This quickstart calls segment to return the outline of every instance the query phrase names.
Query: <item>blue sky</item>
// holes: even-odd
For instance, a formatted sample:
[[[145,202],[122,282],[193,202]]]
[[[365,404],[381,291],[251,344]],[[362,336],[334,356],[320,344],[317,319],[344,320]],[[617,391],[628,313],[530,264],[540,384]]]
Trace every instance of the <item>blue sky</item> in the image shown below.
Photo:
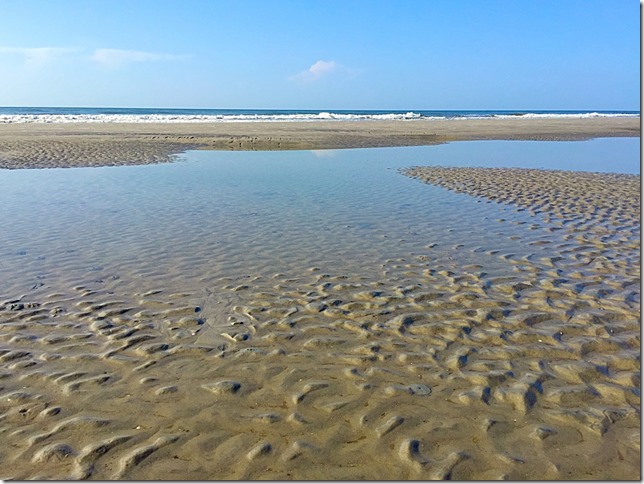
[[[544,109],[640,110],[640,3],[634,0],[171,0],[0,0],[0,106],[71,106],[320,109]]]

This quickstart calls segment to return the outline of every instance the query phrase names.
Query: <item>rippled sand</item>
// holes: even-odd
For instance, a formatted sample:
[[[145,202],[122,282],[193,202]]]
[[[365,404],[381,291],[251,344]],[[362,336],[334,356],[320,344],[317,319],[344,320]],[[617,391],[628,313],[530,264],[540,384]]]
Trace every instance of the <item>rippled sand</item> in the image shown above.
[[[428,244],[423,252],[392,259],[359,272],[341,266],[309,267],[287,273],[246,272],[212,275],[205,289],[176,289],[171,274],[153,270],[128,280],[100,272],[81,284],[70,279],[56,291],[37,283],[28,291],[0,302],[0,478],[31,479],[527,479],[640,479],[640,314],[639,177],[535,171],[416,168],[406,174],[474,195],[515,205],[523,213],[516,219],[499,219],[493,224],[514,224],[511,232],[535,249],[526,255],[471,246],[467,240],[447,239]],[[149,290],[145,280],[153,280],[159,287]],[[467,226],[454,233],[467,238]],[[488,245],[503,247],[501,239]]]
[[[383,121],[266,122],[212,123],[53,123],[0,124],[0,169],[132,165],[173,161],[175,155],[189,149],[241,150],[298,150],[431,145],[456,140],[581,140],[596,137],[640,137],[640,117],[634,118],[524,119],[461,119],[439,120]]]
[[[580,243],[580,252],[584,255],[584,249],[594,249],[585,256],[585,260],[594,267],[611,273],[616,271],[627,277],[640,277],[640,175],[576,172],[555,170],[428,167],[415,167],[402,171],[409,176],[456,191],[498,202],[517,206],[519,211],[528,211],[532,216],[541,215],[544,221],[552,225],[549,230],[565,230],[568,234],[567,239]]]

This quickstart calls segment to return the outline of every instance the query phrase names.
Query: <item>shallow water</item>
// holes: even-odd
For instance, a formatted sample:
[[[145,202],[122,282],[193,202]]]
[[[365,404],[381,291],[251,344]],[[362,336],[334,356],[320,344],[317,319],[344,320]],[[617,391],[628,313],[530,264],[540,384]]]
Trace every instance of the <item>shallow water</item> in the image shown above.
[[[639,405],[638,318],[639,285],[631,280],[613,280],[579,268],[577,247],[538,218],[505,206],[426,185],[397,172],[410,165],[505,166],[639,173],[639,140],[618,138],[576,142],[464,142],[436,146],[305,152],[188,152],[177,163],[130,167],[0,171],[0,301],[3,305],[1,337],[3,434],[12,447],[0,449],[14,463],[6,475],[21,478],[274,478],[566,478],[595,476],[633,476],[639,439],[633,405]],[[101,446],[119,432],[128,443],[108,459],[91,450]],[[21,400],[21,411],[6,402]],[[39,411],[33,422],[23,417]]]
[[[186,278],[207,278],[209,274],[237,275],[241,272],[283,272],[303,267],[339,265],[357,270],[418,251],[431,243],[456,240],[464,244],[486,245],[489,218],[500,218],[509,208],[497,206],[482,206],[470,198],[421,184],[395,173],[399,167],[428,164],[460,166],[515,166],[633,173],[639,170],[639,139],[601,139],[584,142],[466,142],[426,147],[388,148],[308,152],[234,152],[194,151],[182,156],[179,163],[150,166],[0,171],[0,216],[8,229],[1,234],[0,264],[5,284],[27,287],[46,278],[57,277],[60,266],[65,266],[65,277],[106,276],[128,272],[132,274],[170,274],[182,285]],[[509,243],[508,250],[520,250]]]

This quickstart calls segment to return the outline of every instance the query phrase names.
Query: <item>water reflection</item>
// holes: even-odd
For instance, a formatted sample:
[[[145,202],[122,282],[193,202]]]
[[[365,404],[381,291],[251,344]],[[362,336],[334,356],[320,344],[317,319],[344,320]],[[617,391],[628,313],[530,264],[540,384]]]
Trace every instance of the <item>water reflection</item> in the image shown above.
[[[283,271],[314,265],[341,265],[360,271],[393,257],[402,257],[421,250],[431,241],[463,239],[471,245],[490,243],[484,219],[498,217],[510,208],[477,203],[469,197],[422,184],[396,173],[397,168],[413,165],[512,166],[639,173],[639,139],[616,138],[577,142],[476,141],[421,147],[357,149],[307,152],[233,152],[195,151],[185,154],[180,162],[172,164],[124,167],[0,171],[0,216],[6,225],[0,236],[1,293],[10,292],[9,287],[30,285],[37,277],[83,278],[92,268],[101,267],[131,278],[150,270],[172,274],[180,282],[214,272]]]
[[[607,172],[640,174],[640,138],[599,138],[585,141],[465,141],[432,146],[360,149],[356,150],[320,150],[310,151],[318,158],[341,157],[346,160],[363,158],[367,152],[373,160],[393,160],[403,165],[414,163],[425,165],[432,165],[482,167],[507,167],[553,169],[577,171]]]

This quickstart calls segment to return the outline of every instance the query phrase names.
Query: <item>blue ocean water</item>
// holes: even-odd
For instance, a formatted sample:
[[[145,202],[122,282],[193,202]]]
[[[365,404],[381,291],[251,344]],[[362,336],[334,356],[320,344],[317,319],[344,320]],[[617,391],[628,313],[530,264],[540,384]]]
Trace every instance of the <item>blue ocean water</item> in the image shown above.
[[[69,122],[78,121],[111,122],[125,121],[129,122],[242,121],[295,121],[393,119],[426,119],[534,117],[556,118],[563,117],[639,117],[639,111],[547,110],[278,110],[256,109],[206,109],[184,108],[121,108],[99,107],[0,107],[0,123],[33,122]]]

